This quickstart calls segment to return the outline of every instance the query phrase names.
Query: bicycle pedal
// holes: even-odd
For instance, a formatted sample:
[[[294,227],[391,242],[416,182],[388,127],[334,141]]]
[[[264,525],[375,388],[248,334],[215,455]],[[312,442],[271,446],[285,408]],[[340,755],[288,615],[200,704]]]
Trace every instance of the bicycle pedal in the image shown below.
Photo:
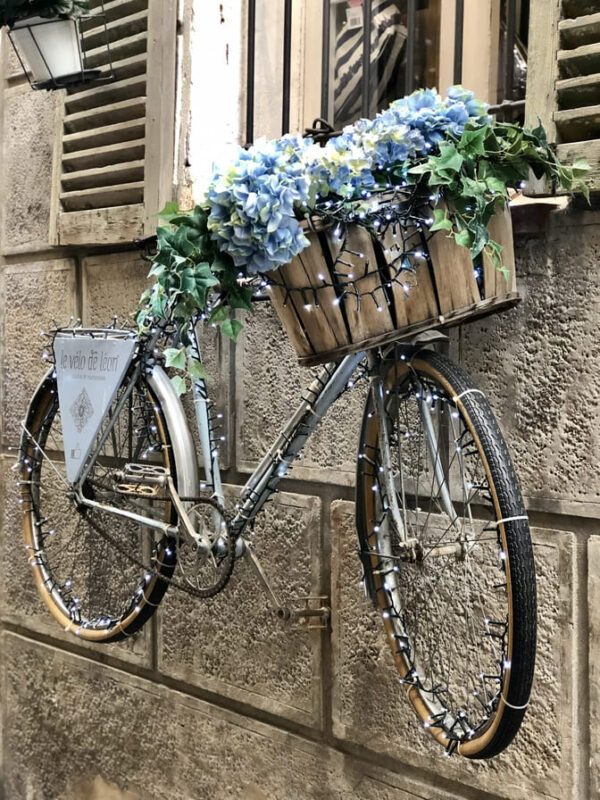
[[[161,488],[159,485],[152,485],[141,483],[132,483],[126,484],[124,483],[114,484],[114,491],[120,494],[128,495],[132,495],[140,497],[157,497]]]
[[[121,470],[115,471],[112,476],[117,484],[131,485],[133,484],[154,485],[158,487],[166,485],[167,480],[170,476],[170,471],[166,468],[157,465],[133,463],[129,463]]]

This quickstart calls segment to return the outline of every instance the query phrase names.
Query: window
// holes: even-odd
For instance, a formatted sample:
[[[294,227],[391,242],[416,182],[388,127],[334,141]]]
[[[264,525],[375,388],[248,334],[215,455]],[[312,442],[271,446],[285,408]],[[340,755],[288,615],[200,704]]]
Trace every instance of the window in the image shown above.
[[[394,100],[420,87],[437,87],[441,92],[454,83],[462,83],[494,107],[500,117],[514,119],[523,116],[530,0],[285,0],[276,4],[263,0],[249,0],[248,95],[248,141],[255,135],[275,136],[284,131],[305,128],[317,117],[325,118],[337,129],[362,116],[371,116]],[[283,112],[280,118],[275,111],[279,106]]]

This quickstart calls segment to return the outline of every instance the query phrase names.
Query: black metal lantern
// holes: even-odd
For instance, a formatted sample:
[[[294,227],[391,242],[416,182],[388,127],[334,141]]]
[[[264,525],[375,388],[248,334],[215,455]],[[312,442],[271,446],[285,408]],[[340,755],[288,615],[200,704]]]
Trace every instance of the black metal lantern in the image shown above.
[[[103,0],[100,0],[92,13],[73,19],[33,16],[17,20],[9,29],[8,34],[23,69],[33,89],[61,89],[79,84],[95,82],[108,82],[114,79],[111,55],[109,34]]]

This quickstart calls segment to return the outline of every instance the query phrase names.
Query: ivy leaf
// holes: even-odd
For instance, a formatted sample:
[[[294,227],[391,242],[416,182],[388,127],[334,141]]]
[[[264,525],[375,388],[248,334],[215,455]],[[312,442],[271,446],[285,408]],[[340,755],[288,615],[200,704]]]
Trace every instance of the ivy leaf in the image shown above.
[[[473,236],[470,231],[465,229],[456,234],[455,237],[456,242],[460,245],[470,249],[472,245],[473,241]]]
[[[186,380],[181,376],[177,375],[170,378],[170,380],[178,396],[185,394],[187,390],[187,385]]]
[[[236,284],[229,289],[229,304],[232,309],[243,309],[251,311],[254,311],[251,301],[252,295],[252,290],[250,289]]]
[[[243,325],[238,321],[234,319],[227,319],[222,323],[221,328],[224,334],[231,338],[234,341],[236,341],[239,334],[243,327]]]
[[[464,162],[464,158],[458,151],[455,145],[450,143],[441,142],[439,146],[440,154],[439,158],[434,159],[438,165],[440,169],[456,172],[459,172]]]
[[[485,148],[484,143],[487,133],[487,126],[483,126],[476,129],[465,127],[459,143],[459,149],[466,155],[472,156],[485,154]]]
[[[476,229],[473,232],[473,239],[470,247],[471,255],[474,258],[480,254],[489,240],[489,233],[484,225],[481,224],[473,227]]]
[[[508,196],[508,195],[505,183],[500,179],[494,176],[490,176],[485,178],[485,184],[490,191],[504,196]]]
[[[430,229],[431,231],[444,230],[448,231],[452,231],[452,222],[446,215],[445,210],[435,209],[434,212],[434,222]]]
[[[189,357],[187,364],[187,373],[195,380],[206,380],[208,376],[204,367],[202,363],[198,359],[194,357]]]
[[[212,312],[208,320],[208,324],[218,324],[223,322],[229,317],[229,313],[227,308],[222,305],[218,305]]]
[[[186,356],[185,349],[167,348],[169,349],[164,350],[165,362],[166,367],[173,367],[177,369],[184,370],[186,366]]]
[[[179,206],[177,202],[167,201],[163,209],[156,214],[156,216],[162,218],[166,218],[180,213]]]

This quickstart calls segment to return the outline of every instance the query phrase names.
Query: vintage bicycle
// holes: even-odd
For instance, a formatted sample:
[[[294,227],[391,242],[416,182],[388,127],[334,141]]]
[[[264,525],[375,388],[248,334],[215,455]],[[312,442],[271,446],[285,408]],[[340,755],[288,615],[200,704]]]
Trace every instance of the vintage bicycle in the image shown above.
[[[535,573],[528,523],[517,478],[504,440],[486,398],[464,371],[435,348],[445,334],[424,329],[405,337],[385,335],[320,367],[294,412],[241,491],[234,508],[226,502],[221,481],[215,420],[206,382],[199,377],[192,388],[200,451],[199,456],[180,400],[165,370],[162,349],[173,329],[167,319],[142,336],[131,330],[87,328],[77,324],[52,331],[51,368],[36,390],[22,424],[20,483],[27,554],[40,595],[59,624],[83,640],[99,643],[115,642],[135,634],[156,610],[169,587],[206,599],[225,588],[238,558],[250,560],[276,614],[284,621],[314,615],[326,624],[328,608],[294,609],[294,597],[279,602],[246,534],[327,411],[358,383],[369,383],[356,464],[356,526],[366,594],[381,617],[401,684],[425,727],[448,752],[484,759],[501,752],[517,733],[529,701],[535,657]],[[199,330],[193,322],[189,331],[197,360],[202,360]]]

